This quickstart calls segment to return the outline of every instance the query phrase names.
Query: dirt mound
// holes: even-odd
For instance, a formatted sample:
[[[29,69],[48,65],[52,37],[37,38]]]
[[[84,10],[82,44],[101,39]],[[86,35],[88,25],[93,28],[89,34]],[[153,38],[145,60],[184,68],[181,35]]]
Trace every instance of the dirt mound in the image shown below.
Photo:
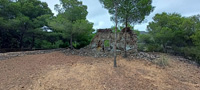
[[[30,55],[22,57],[13,58],[11,59],[0,61],[0,89],[4,90],[7,89],[11,89],[17,90],[22,89],[26,90],[30,89],[35,90],[69,90],[73,89],[84,90],[91,90],[95,89],[100,90],[104,89],[107,90],[136,90],[147,90],[151,89],[160,90],[166,89],[185,90],[200,90],[200,69],[197,67],[191,64],[177,60],[175,56],[167,56],[169,60],[169,66],[165,68],[162,68],[148,61],[144,60],[136,59],[129,61],[123,58],[119,57],[117,59],[118,68],[113,68],[113,58],[97,58],[84,56],[70,55],[66,56],[66,55],[60,52],[55,52],[53,53],[34,55]]]

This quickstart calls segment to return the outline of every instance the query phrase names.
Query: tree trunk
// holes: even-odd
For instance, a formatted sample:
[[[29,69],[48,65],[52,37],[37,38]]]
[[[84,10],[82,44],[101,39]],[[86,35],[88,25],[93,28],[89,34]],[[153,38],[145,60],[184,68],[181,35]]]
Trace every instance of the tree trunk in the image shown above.
[[[3,36],[2,32],[3,30],[4,29],[0,28],[0,50],[2,47],[2,37],[3,39],[2,35]]]
[[[117,63],[116,60],[117,56],[116,49],[117,37],[117,22],[118,24],[117,17],[117,9],[116,4],[115,2],[116,11],[115,22],[116,23],[115,30],[115,37],[114,50],[114,67],[117,67]]]
[[[19,46],[21,50],[23,47],[23,40],[24,34],[23,32],[20,36],[20,46]]]
[[[35,45],[35,34],[33,34],[32,37],[31,50],[32,50]]]
[[[23,43],[25,42],[23,42],[25,31],[26,33],[27,28],[27,24],[25,22],[25,26],[22,28],[22,32],[20,36],[20,48],[22,51],[23,47]]]
[[[73,46],[72,41],[73,43],[73,37],[71,33],[70,42],[70,49],[73,50]]]
[[[126,18],[126,24],[125,31],[125,35],[124,48],[124,58],[128,57],[127,56],[126,47],[126,41],[127,33],[128,23]]]

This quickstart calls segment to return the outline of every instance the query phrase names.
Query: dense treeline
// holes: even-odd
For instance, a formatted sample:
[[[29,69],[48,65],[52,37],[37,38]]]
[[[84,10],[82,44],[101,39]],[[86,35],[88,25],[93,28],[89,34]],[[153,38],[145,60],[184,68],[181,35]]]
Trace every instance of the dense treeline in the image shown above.
[[[58,13],[57,17],[53,18],[50,22],[49,25],[56,31],[61,33],[64,39],[65,37],[66,41],[69,41],[70,47],[72,49],[75,47],[79,48],[89,44],[93,35],[92,32],[95,31],[91,28],[93,28],[93,23],[91,23],[87,20],[86,19],[87,14],[88,14],[87,10],[87,6],[86,5],[82,5],[82,2],[75,0],[60,0],[61,2],[60,4],[56,4],[55,7],[55,8],[58,12]]]
[[[0,44],[1,48],[33,48],[36,37],[40,37],[40,34],[42,34],[40,28],[46,24],[47,24],[46,19],[51,17],[53,15],[47,4],[36,0],[20,0],[16,1],[6,0],[1,0],[0,3],[0,27],[1,31],[0,33],[1,35],[0,40]]]
[[[53,48],[66,47],[70,44],[77,48],[83,47],[89,43],[92,36],[93,28],[92,30],[93,24],[89,22],[86,20],[87,10],[87,6],[81,4],[83,3],[76,0],[61,0],[61,2],[62,8],[59,8],[59,5],[55,5],[59,13],[57,16],[53,16],[52,12],[49,8],[46,2],[42,2],[39,0],[0,0],[0,48],[3,49],[7,48],[32,49],[46,49]],[[66,8],[70,5],[74,7],[71,8]]]
[[[86,18],[87,14],[87,6],[83,5],[81,1],[75,0],[60,0],[60,4],[55,5],[55,10],[59,13],[55,17],[52,12],[46,3],[39,0],[0,0],[0,50],[8,48],[11,49],[41,49],[60,48],[71,47],[71,49],[76,48],[80,48],[85,46],[89,44],[93,36],[93,23],[89,22]],[[170,53],[178,55],[183,55],[190,59],[195,60],[200,63],[200,15],[196,15],[189,17],[184,17],[179,14],[175,13],[163,13],[154,15],[152,23],[151,21],[147,28],[148,34],[141,34],[137,31],[133,31],[138,34],[138,48],[140,51],[161,52]],[[100,0],[101,3],[105,4],[105,6],[113,16],[111,19],[115,21],[117,28],[117,22],[124,24],[124,27],[131,27],[130,23],[131,24],[139,23],[143,21],[145,16],[151,13],[154,8],[150,4],[151,0],[148,2],[138,1],[138,7],[132,7],[131,5],[127,5],[128,2],[125,2],[118,6],[119,2],[124,0],[119,0],[114,3],[109,0]],[[131,15],[137,13],[135,12],[128,12],[133,10],[141,9],[141,12],[137,12],[138,16],[133,16]],[[147,7],[142,8],[139,6],[143,4],[149,6],[149,8]],[[122,5],[125,5],[123,9]],[[129,0],[130,2],[133,0]],[[118,29],[122,29],[122,27]],[[108,2],[110,3],[103,3]]]
[[[200,62],[200,19],[200,15],[196,15],[189,17],[184,17],[179,14],[173,13],[164,13],[166,12],[160,14],[156,14],[153,18],[154,21],[150,22],[147,28],[148,32],[148,34],[144,34],[140,35],[139,40],[139,50],[146,51],[150,51],[170,53],[178,55],[183,55],[190,59]]]

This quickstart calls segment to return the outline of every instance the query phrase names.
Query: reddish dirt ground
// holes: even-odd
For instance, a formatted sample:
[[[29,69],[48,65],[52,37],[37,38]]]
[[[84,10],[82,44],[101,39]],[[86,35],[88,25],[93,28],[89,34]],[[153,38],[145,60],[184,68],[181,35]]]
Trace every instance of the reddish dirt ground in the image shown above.
[[[21,57],[16,57],[11,59],[5,60],[0,60],[0,90],[95,90],[93,89],[100,90],[152,90],[150,89],[157,90],[200,90],[200,68],[191,64],[177,60],[176,60],[174,56],[167,56],[168,58],[169,66],[163,68],[148,61],[142,60],[130,60],[130,61],[120,57],[117,58],[118,67],[116,68],[113,67],[113,58],[97,58],[82,56],[71,55],[67,56],[60,52],[53,52],[53,53],[33,55],[29,55]]]

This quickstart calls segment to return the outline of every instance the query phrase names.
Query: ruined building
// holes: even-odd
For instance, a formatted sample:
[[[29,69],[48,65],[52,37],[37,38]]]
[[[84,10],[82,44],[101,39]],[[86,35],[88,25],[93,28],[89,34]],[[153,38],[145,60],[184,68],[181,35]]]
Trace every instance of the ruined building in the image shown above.
[[[115,33],[110,29],[99,29],[96,34],[96,35],[91,42],[89,46],[90,46],[91,49],[96,50],[102,52],[111,52],[112,54],[114,47],[114,42],[115,38],[114,35]],[[131,54],[137,52],[137,35],[129,28],[127,28],[126,35],[126,46],[127,54]],[[118,33],[117,34],[117,52],[118,54],[122,54],[124,52],[125,40],[125,28]]]

